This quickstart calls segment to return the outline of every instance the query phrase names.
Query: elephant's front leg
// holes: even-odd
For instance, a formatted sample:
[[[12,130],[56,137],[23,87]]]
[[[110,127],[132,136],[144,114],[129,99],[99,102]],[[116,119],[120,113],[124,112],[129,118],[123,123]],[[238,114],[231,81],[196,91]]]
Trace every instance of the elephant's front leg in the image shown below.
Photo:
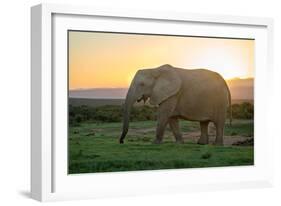
[[[175,96],[170,98],[169,98],[161,104],[158,108],[158,114],[157,119],[158,121],[156,131],[156,138],[154,141],[154,143],[159,144],[162,142],[164,136],[164,132],[167,125],[172,114],[175,109],[175,108],[177,101],[177,96]]]
[[[182,143],[180,144],[184,143],[181,132],[180,131],[179,124],[179,120],[175,118],[170,118],[169,121],[169,125],[173,133],[173,134],[175,137],[177,143]]]
[[[201,134],[199,141],[198,139],[198,144],[208,144],[209,141],[208,136],[208,126],[209,122],[207,121],[203,121],[205,122],[200,122]]]
[[[155,144],[159,144],[162,143],[163,137],[164,137],[164,133],[166,126],[168,122],[168,118],[167,115],[159,115],[158,120],[156,131],[156,138],[153,143]]]

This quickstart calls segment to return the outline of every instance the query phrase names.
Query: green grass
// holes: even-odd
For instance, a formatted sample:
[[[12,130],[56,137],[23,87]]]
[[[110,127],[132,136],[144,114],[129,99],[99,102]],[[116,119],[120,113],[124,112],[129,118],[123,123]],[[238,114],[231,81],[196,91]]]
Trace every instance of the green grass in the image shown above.
[[[154,139],[156,122],[152,121],[146,121],[142,122],[131,122],[129,132],[125,140],[125,144],[119,144],[118,140],[122,127],[122,123],[82,123],[78,126],[69,128],[69,174],[82,173],[103,172],[144,170],[163,169],[189,168],[228,166],[252,165],[254,160],[253,146],[226,146],[200,145],[190,142],[183,144],[175,144],[174,139],[168,128],[165,134],[165,138],[163,143],[159,145],[155,145],[151,143]],[[225,130],[225,135],[239,135],[247,137],[253,135],[253,122],[249,120],[234,120],[232,128],[227,124]],[[195,122],[181,121],[181,128],[183,132],[188,132],[199,131],[199,123]]]

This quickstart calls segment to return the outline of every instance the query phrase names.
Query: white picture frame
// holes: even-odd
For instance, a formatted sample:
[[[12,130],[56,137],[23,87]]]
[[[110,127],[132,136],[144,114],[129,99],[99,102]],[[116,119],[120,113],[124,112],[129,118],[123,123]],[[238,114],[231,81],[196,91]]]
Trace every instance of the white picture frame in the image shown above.
[[[31,106],[32,110],[31,119],[32,126],[31,131],[31,198],[41,201],[76,199],[130,195],[198,191],[204,191],[259,187],[268,187],[273,185],[273,138],[268,121],[270,102],[270,89],[266,91],[265,88],[272,88],[271,79],[273,75],[273,20],[268,18],[209,15],[169,12],[162,13],[149,11],[140,11],[126,10],[50,4],[41,4],[31,8],[31,80]],[[92,30],[93,26],[96,30],[125,31],[163,33],[170,34],[167,25],[175,28],[178,33],[198,36],[248,37],[254,37],[257,41],[255,55],[256,72],[255,78],[255,166],[236,167],[147,171],[107,173],[76,175],[68,175],[67,170],[65,137],[67,128],[65,120],[66,86],[67,77],[64,69],[57,69],[66,67],[66,40],[65,31],[72,29]],[[193,34],[187,29],[186,25],[194,26]],[[155,31],[154,23],[160,24]],[[117,19],[120,23],[119,25],[113,24]],[[201,24],[203,29],[194,27]],[[207,31],[207,27],[215,28]],[[140,25],[132,27],[136,23]]]

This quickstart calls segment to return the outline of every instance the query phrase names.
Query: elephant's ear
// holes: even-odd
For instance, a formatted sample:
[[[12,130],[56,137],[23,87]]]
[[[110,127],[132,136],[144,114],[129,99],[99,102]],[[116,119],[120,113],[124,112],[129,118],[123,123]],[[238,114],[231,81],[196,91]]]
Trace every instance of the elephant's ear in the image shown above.
[[[164,65],[154,70],[153,75],[156,78],[154,87],[152,91],[152,94],[150,98],[150,104],[154,105],[158,105],[165,100],[170,97],[178,93],[181,87],[181,79],[178,74],[172,66],[168,65]]]

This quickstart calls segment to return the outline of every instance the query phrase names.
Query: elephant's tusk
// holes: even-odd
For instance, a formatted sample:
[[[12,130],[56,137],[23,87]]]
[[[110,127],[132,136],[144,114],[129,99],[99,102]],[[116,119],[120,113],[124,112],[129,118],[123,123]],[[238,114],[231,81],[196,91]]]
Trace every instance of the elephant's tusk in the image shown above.
[[[148,98],[149,97],[143,96],[143,98],[144,104],[145,104]]]

